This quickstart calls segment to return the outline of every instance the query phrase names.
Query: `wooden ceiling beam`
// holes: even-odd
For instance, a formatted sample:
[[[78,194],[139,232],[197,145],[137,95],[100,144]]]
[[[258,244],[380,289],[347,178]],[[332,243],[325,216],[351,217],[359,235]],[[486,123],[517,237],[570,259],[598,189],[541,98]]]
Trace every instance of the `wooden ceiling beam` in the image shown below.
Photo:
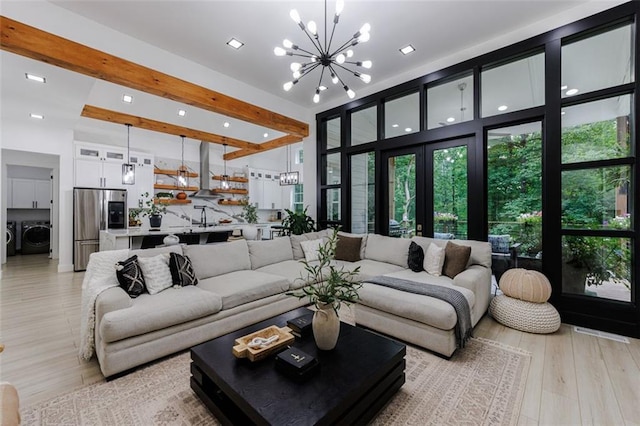
[[[4,50],[61,67],[72,71],[193,106],[296,136],[305,137],[309,134],[308,124],[189,82],[115,56],[27,25],[0,15],[1,32],[0,47]]]
[[[260,152],[262,152],[288,145],[302,141],[302,138],[292,135],[287,135],[282,137],[266,142],[260,144]],[[251,151],[244,149],[246,150],[240,150],[229,153],[223,156],[225,160],[230,160],[239,158],[254,154],[256,153]]]
[[[85,105],[80,116],[119,124],[130,124],[134,127],[157,132],[179,136],[183,135],[189,138],[217,144],[226,144],[231,147],[238,148],[249,155],[263,150],[262,145],[246,141],[223,136],[172,124],[101,108],[89,105]]]

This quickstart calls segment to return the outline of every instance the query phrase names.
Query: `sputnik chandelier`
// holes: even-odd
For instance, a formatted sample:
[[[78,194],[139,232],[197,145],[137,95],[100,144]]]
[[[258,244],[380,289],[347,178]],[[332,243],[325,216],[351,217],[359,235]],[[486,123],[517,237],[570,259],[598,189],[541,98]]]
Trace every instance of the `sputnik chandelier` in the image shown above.
[[[291,9],[290,16],[306,35],[313,45],[313,49],[306,50],[287,39],[283,41],[284,48],[277,46],[274,50],[275,56],[295,56],[303,58],[303,62],[292,62],[290,68],[293,74],[293,80],[283,84],[284,91],[288,91],[304,77],[319,67],[321,67],[320,77],[313,98],[314,103],[320,102],[320,93],[328,88],[322,84],[325,71],[330,75],[333,84],[340,83],[351,100],[355,97],[355,92],[349,88],[339,75],[337,70],[346,71],[368,84],[371,80],[371,76],[348,68],[347,65],[369,69],[372,65],[371,60],[355,61],[351,59],[354,54],[351,47],[369,40],[370,25],[366,23],[347,41],[332,51],[332,45],[334,33],[344,6],[344,0],[336,1],[336,8],[330,37],[327,42],[327,1],[325,0],[325,22],[324,43],[320,40],[317,29],[317,24],[313,21],[309,21],[307,25],[303,23],[299,14],[295,9]]]

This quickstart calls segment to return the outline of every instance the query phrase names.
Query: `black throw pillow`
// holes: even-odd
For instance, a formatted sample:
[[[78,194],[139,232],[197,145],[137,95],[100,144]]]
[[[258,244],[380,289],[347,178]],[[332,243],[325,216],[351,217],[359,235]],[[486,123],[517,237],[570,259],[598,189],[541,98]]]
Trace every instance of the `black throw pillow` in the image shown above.
[[[143,274],[138,262],[138,256],[135,255],[125,260],[118,262],[115,264],[117,278],[120,285],[128,294],[131,298],[135,298],[147,290]]]
[[[174,286],[181,286],[196,285],[198,281],[189,257],[173,252],[170,255],[169,265],[172,278],[172,282]]]
[[[422,247],[416,243],[417,242],[412,241],[409,247],[408,258],[408,267],[414,272],[419,272],[423,271],[424,255],[424,251]]]

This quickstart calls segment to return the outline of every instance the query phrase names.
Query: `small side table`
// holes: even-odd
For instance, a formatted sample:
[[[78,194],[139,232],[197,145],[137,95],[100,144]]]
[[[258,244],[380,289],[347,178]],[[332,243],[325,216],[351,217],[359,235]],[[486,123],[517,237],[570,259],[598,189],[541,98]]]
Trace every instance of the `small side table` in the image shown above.
[[[281,225],[273,225],[271,226],[270,227],[270,238],[272,239],[275,237],[283,236],[284,234],[285,227]]]

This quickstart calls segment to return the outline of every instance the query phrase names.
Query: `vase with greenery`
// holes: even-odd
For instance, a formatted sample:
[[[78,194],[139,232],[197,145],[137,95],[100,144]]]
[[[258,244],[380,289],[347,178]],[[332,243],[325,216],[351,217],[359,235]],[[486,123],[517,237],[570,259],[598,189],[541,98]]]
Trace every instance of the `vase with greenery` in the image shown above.
[[[333,260],[338,237],[338,229],[334,229],[329,238],[318,246],[317,253],[318,258],[314,261],[300,260],[304,265],[307,277],[299,278],[306,283],[313,283],[298,290],[286,294],[300,298],[307,298],[316,309],[313,317],[312,326],[314,338],[319,349],[324,350],[331,350],[336,346],[339,335],[340,327],[338,312],[341,304],[349,305],[359,300],[358,291],[362,285],[358,277],[360,267],[350,270],[341,266],[337,266]]]
[[[148,216],[151,229],[152,228],[160,228],[162,221],[162,215],[166,213],[167,209],[166,205],[155,202],[155,198],[150,196],[148,192],[142,193],[142,197],[146,199],[145,203],[147,207],[142,209],[142,216]]]
[[[255,204],[251,204],[249,198],[245,198],[240,202],[243,207],[243,211],[240,216],[245,219],[247,223],[252,224],[257,224],[258,220],[257,208]]]
[[[282,224],[285,235],[300,235],[309,232],[315,231],[315,223],[314,219],[307,215],[308,206],[301,212],[294,212],[288,209],[284,209],[288,216],[283,219]]]

